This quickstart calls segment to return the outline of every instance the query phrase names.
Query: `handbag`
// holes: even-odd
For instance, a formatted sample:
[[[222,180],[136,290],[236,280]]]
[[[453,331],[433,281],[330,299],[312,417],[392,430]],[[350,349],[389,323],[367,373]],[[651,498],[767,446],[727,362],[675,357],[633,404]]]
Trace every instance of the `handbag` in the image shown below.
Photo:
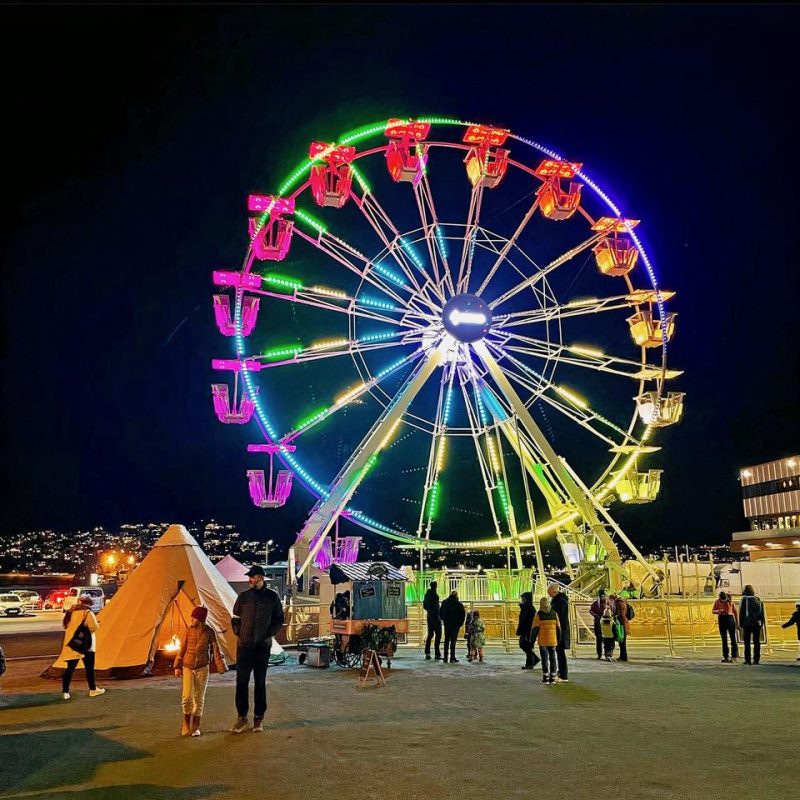
[[[92,644],[92,634],[85,622],[89,612],[86,612],[82,621],[67,644],[67,647],[80,654],[85,656],[91,650]]]
[[[613,624],[614,637],[616,641],[620,642],[624,641],[625,637],[624,625],[618,621]]]

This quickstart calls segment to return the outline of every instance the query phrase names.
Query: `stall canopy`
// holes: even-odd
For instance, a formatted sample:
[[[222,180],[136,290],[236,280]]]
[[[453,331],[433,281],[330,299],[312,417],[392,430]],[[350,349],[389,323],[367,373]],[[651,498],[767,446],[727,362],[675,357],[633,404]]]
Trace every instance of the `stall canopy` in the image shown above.
[[[229,554],[216,563],[216,568],[225,580],[229,583],[241,583],[248,584],[248,579],[247,574],[248,568],[242,564]]]
[[[349,564],[333,564],[329,571],[330,579],[333,584],[339,584],[354,581],[388,580],[393,581],[407,581],[406,574],[387,562],[362,562]]]
[[[231,628],[231,615],[237,595],[211,562],[184,526],[175,524],[170,526],[139,566],[124,583],[108,605],[98,614],[99,630],[96,641],[96,668],[100,675],[126,677],[139,675],[154,662],[159,651],[169,654],[170,648],[183,641],[193,607],[202,605],[208,608],[207,623],[215,632],[222,651],[229,664],[236,662],[236,639]],[[44,674],[48,677],[59,676],[67,664],[58,658]],[[273,643],[273,658],[282,654],[280,647]]]

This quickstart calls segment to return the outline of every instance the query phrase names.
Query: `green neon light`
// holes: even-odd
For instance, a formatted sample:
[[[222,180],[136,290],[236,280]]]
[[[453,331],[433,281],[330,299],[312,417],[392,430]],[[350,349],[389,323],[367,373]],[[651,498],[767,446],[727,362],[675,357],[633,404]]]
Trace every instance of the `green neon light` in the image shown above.
[[[370,193],[371,189],[359,170],[357,170],[355,166],[351,165],[352,172],[362,189],[366,193]]]
[[[275,359],[290,358],[303,350],[302,346],[298,345],[290,346],[271,348],[263,352],[263,356],[268,359]]]
[[[263,280],[268,283],[283,288],[288,288],[294,290],[303,289],[303,284],[299,280],[286,276],[273,274],[269,274],[263,277]]]
[[[429,521],[435,518],[438,512],[440,496],[440,483],[437,479],[432,486],[428,498],[428,504],[427,515]]]
[[[324,407],[317,410],[299,422],[295,427],[296,430],[303,428],[325,417],[330,412],[330,407]]]
[[[509,519],[509,499],[505,485],[503,481],[499,481],[496,488],[498,493],[500,504],[503,510],[505,518]]]
[[[327,233],[327,227],[315,218],[306,212],[298,209],[295,209],[295,216],[302,221],[319,232],[320,233]]]

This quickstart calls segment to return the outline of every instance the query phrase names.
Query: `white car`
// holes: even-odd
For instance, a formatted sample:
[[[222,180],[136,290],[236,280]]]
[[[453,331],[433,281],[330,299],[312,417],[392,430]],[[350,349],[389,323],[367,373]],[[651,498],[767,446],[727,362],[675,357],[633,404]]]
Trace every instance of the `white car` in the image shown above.
[[[92,603],[91,610],[96,613],[102,610],[105,604],[105,596],[102,588],[94,586],[78,586],[76,587],[71,587],[68,593],[64,598],[62,606],[62,610],[66,612],[74,607],[77,603],[79,597],[83,595],[88,595],[92,597]]]
[[[22,599],[16,594],[6,593],[8,594],[0,594],[0,614],[7,616],[22,616],[24,613],[24,608]]]
[[[17,595],[22,600],[25,611],[34,611],[42,608],[42,600],[37,592],[29,590],[13,590],[12,593]]]

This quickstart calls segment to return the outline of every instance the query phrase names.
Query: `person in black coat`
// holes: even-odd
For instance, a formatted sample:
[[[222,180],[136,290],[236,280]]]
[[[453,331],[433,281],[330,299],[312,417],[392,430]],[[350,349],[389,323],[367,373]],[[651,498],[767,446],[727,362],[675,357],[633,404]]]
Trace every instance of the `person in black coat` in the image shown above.
[[[781,626],[784,629],[789,628],[793,625],[795,625],[797,629],[797,637],[799,644],[798,656],[796,660],[800,662],[800,600],[795,605],[795,610],[789,620]]]
[[[558,669],[558,678],[563,682],[568,682],[568,667],[566,649],[571,646],[571,634],[569,618],[569,602],[566,593],[561,591],[557,584],[551,584],[548,588],[548,594],[551,599],[551,608],[558,615],[561,633],[556,650]]]
[[[423,607],[426,612],[427,632],[427,637],[425,643],[425,656],[426,660],[430,660],[431,656],[431,641],[435,638],[435,660],[441,660],[441,649],[442,621],[440,615],[440,602],[437,590],[437,581],[432,581],[425,595],[423,602]]]
[[[460,602],[456,591],[452,591],[448,597],[440,605],[440,617],[444,627],[444,662],[448,663],[448,654],[451,663],[459,663],[455,655],[455,649],[460,629],[463,625],[466,617],[466,611],[464,605]]]
[[[519,646],[526,656],[526,661],[522,669],[533,669],[540,660],[533,651],[533,646],[531,641],[532,629],[535,613],[531,592],[524,592],[520,598],[520,614],[516,634],[519,638]]]

